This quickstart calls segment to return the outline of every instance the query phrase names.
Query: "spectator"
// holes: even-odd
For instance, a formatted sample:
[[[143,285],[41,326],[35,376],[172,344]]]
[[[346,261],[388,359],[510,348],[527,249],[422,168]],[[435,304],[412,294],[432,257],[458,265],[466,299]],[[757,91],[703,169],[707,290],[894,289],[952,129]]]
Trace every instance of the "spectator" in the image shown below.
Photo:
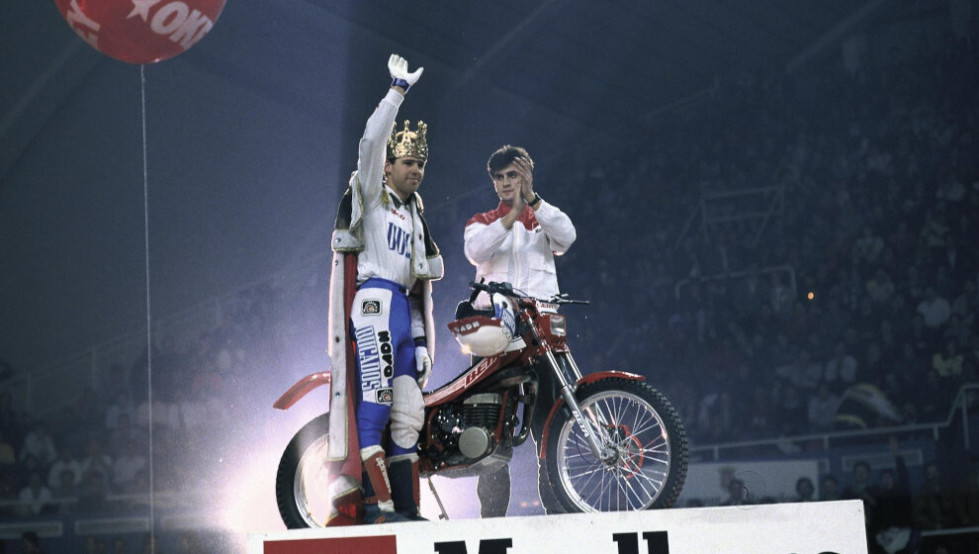
[[[853,325],[858,332],[858,336],[862,339],[865,337],[877,326],[880,319],[880,306],[875,304],[869,296],[863,296],[858,303],[858,309],[851,321]]]
[[[964,527],[974,527],[979,526],[979,464],[974,463],[967,473],[962,487],[960,488],[961,494],[956,496],[955,510],[958,524]]]
[[[80,480],[82,472],[81,463],[75,458],[75,448],[69,443],[59,449],[58,457],[48,470],[47,479],[47,485],[52,489],[60,487],[63,478],[62,474],[67,470],[74,476],[76,486]]]
[[[698,431],[708,442],[720,442],[738,431],[735,427],[735,422],[738,418],[737,411],[733,403],[733,398],[727,390],[719,393],[711,393],[705,396],[700,403],[697,423]]]
[[[971,326],[965,324],[962,318],[958,315],[953,313],[944,329],[941,339],[942,343],[946,341],[954,341],[960,352],[964,346],[968,346],[971,342],[972,332]]]
[[[75,513],[75,509],[78,499],[78,493],[75,473],[71,470],[65,469],[60,472],[60,481],[58,486],[52,490],[53,499],[57,502],[57,510],[59,514],[65,515]]]
[[[158,396],[153,398],[152,411],[150,408],[149,400],[147,399],[140,403],[136,411],[137,416],[136,423],[139,428],[147,432],[150,425],[150,415],[152,414],[154,430],[158,428],[165,431],[176,430],[180,428],[180,419],[179,410],[176,404],[168,401],[165,396],[162,398]]]
[[[869,226],[865,226],[862,231],[860,238],[855,241],[851,252],[857,265],[874,265],[878,260],[884,248],[884,240],[877,236]]]
[[[744,279],[739,281],[732,292],[737,312],[742,319],[753,319],[758,315],[763,307],[769,307],[770,297],[771,292],[769,287],[760,277],[758,264],[751,264]]]
[[[113,542],[112,550],[111,554],[128,554],[129,550],[128,545],[125,538],[121,537],[114,537]]]
[[[897,358],[900,349],[896,339],[893,325],[890,319],[885,317],[881,320],[877,340],[886,359],[890,362]]]
[[[963,289],[958,292],[954,297],[951,306],[952,315],[957,315],[963,320],[963,324],[970,327],[975,323],[977,312],[979,312],[977,308],[977,299],[978,301],[976,285],[972,280],[965,282]]]
[[[734,506],[750,504],[748,497],[748,491],[743,481],[737,478],[732,478],[728,483],[728,498],[721,502],[720,506]]]
[[[131,399],[124,389],[117,391],[111,404],[105,409],[105,428],[110,432],[114,432],[117,428],[122,417],[128,417],[131,422],[135,415],[135,408]]]
[[[78,417],[77,412],[74,405],[69,405],[62,408],[59,415],[49,420],[49,423],[55,444],[60,448],[64,445],[70,444],[74,444],[76,448],[80,446],[81,437],[83,437],[89,432],[89,428],[85,427],[82,419]]]
[[[83,481],[87,474],[94,472],[102,474],[102,482],[106,485],[111,482],[113,467],[113,462],[111,457],[106,453],[103,445],[100,439],[94,437],[89,439],[86,449],[88,454],[80,461],[79,467]]]
[[[858,364],[861,368],[861,375],[858,381],[877,384],[882,383],[882,378],[887,368],[880,345],[876,340],[869,340],[866,344],[865,352],[862,359]],[[850,383],[847,388],[851,385],[856,383]]]
[[[788,284],[784,283],[784,279],[782,273],[774,270],[771,274],[771,283],[769,297],[769,304],[772,312],[775,317],[780,319],[788,315],[792,310],[792,305],[795,301],[795,292]]]
[[[937,422],[947,418],[949,410],[949,390],[944,387],[936,372],[928,371],[924,377],[924,382],[918,384],[914,398],[920,422]]]
[[[103,408],[104,403],[97,393],[92,387],[86,386],[83,390],[75,405],[74,409],[75,417],[78,419],[77,424],[83,429],[97,429],[102,425],[105,420]]]
[[[894,371],[891,371],[884,374],[880,388],[885,397],[896,407],[902,409],[909,401],[911,395],[910,391],[913,384],[909,385],[910,380],[903,378]],[[907,420],[902,423],[909,424]]]
[[[864,461],[858,461],[853,465],[852,472],[852,479],[851,484],[844,489],[841,498],[844,499],[858,499],[863,501],[866,522],[873,521],[878,502],[879,491],[876,486],[870,483],[870,467],[868,463]]]
[[[820,501],[832,501],[841,499],[841,495],[839,489],[838,482],[834,476],[830,475],[825,475],[822,479],[821,483],[820,496]]]
[[[91,469],[84,472],[78,487],[78,511],[81,513],[97,513],[103,511],[106,507],[106,499],[109,493],[106,474],[96,469]]]
[[[138,448],[136,444],[130,443],[116,454],[113,465],[112,489],[120,493],[143,492],[134,490],[137,474],[147,468],[147,460],[142,450]]]
[[[41,467],[37,459],[34,455],[27,455],[21,463],[15,466],[15,477],[18,488],[28,485],[31,474],[36,473],[40,475],[46,475],[45,469]]]
[[[833,357],[826,363],[822,373],[822,377],[825,383],[827,383],[834,392],[840,393],[849,386],[857,382],[858,361],[847,352],[847,346],[845,342],[839,340],[834,347],[833,352]]]
[[[932,357],[931,369],[944,381],[951,381],[955,380],[962,375],[963,368],[964,356],[958,351],[958,347],[956,341],[950,339],[945,341],[944,349],[940,352],[934,353]]]
[[[131,447],[142,452],[149,452],[149,445],[147,431],[145,429],[135,426],[132,419],[128,414],[123,413],[119,415],[116,427],[111,433],[109,439],[109,456],[115,456],[120,452]]]
[[[43,554],[43,551],[40,546],[40,542],[38,534],[32,531],[27,531],[22,534],[22,554]]]
[[[917,313],[921,314],[926,328],[933,333],[947,322],[951,315],[951,306],[947,300],[939,295],[934,287],[928,286],[925,290],[924,298],[917,304]]]
[[[886,270],[882,267],[878,267],[873,277],[866,284],[867,298],[878,305],[886,305],[892,298],[896,290],[895,286]]]
[[[925,482],[913,498],[913,521],[916,527],[926,531],[947,529],[954,524],[954,510],[952,501],[953,493],[947,489],[939,468],[936,462],[929,462],[925,467]]]
[[[830,298],[827,308],[820,317],[821,327],[825,332],[827,340],[834,344],[842,337],[843,332],[850,324],[853,318],[853,314],[843,308],[839,300],[835,298]]]
[[[922,244],[931,250],[936,251],[944,251],[950,229],[945,215],[934,211],[929,211],[926,215],[925,221],[920,234]]]
[[[797,481],[795,489],[797,494],[795,501],[798,502],[808,502],[815,501],[815,488],[811,479],[807,477],[800,477]]]
[[[35,472],[30,475],[28,485],[21,489],[18,494],[18,501],[23,515],[39,515],[52,511],[52,505],[53,495],[50,489],[45,485],[43,480],[39,473]]]
[[[748,404],[745,416],[747,422],[746,429],[746,435],[749,437],[771,437],[774,429],[774,417],[770,393],[768,389],[762,385],[758,385],[754,389],[752,401]]]
[[[6,442],[12,445],[16,445],[22,443],[23,431],[22,414],[14,408],[13,398],[10,392],[3,389],[0,393],[0,444]],[[9,366],[4,366],[4,369],[9,368]],[[0,464],[0,468],[4,467]]]
[[[29,455],[35,456],[40,465],[46,468],[56,460],[57,456],[57,450],[53,438],[49,432],[47,423],[43,421],[39,421],[32,426],[25,436],[22,447],[19,453],[19,458],[22,460]]]
[[[16,516],[18,511],[18,494],[19,490],[15,485],[14,477],[12,474],[0,473],[0,516]]]
[[[788,385],[782,388],[782,393],[775,410],[775,417],[782,436],[790,436],[804,433],[807,429],[808,413],[807,405],[803,403],[796,388],[790,385]]]
[[[815,432],[831,432],[835,424],[837,412],[841,401],[840,397],[831,392],[829,385],[825,382],[820,384],[814,396],[809,399],[808,408],[808,420],[811,430]]]
[[[937,333],[931,333],[924,323],[924,318],[920,313],[916,313],[912,318],[911,325],[908,335],[904,339],[914,348],[916,356],[924,357],[929,359],[938,344],[937,339]]]
[[[807,350],[801,350],[790,364],[776,368],[775,371],[776,375],[796,387],[806,391],[810,391],[814,390],[822,378],[823,369],[821,365],[812,361]]]
[[[895,469],[886,469],[881,472],[874,519],[870,521],[868,537],[872,544],[876,544],[887,552],[895,552],[909,544],[911,536],[912,512],[911,487],[907,467],[898,447],[898,440],[893,436],[889,439],[890,451],[894,457]]]
[[[12,474],[17,460],[16,450],[11,442],[8,441],[4,434],[4,430],[0,429],[0,473],[8,474]]]
[[[105,554],[106,552],[107,545],[105,541],[96,535],[88,535],[85,539],[85,554]]]

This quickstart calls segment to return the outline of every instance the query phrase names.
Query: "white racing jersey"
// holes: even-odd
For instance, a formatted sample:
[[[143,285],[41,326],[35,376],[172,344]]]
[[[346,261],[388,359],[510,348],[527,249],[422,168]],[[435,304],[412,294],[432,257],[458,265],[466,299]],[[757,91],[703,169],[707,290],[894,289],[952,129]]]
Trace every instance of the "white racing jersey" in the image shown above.
[[[362,211],[362,235],[365,245],[358,257],[358,283],[373,277],[379,277],[396,283],[410,290],[416,279],[413,274],[411,264],[415,238],[419,244],[423,240],[421,227],[415,225],[415,196],[410,197],[407,203],[402,203],[395,193],[383,183],[383,176],[387,144],[399,108],[405,97],[393,90],[389,90],[369,119],[359,146],[358,168],[351,181],[359,193],[359,206]],[[419,258],[424,259],[424,250],[420,250]]]

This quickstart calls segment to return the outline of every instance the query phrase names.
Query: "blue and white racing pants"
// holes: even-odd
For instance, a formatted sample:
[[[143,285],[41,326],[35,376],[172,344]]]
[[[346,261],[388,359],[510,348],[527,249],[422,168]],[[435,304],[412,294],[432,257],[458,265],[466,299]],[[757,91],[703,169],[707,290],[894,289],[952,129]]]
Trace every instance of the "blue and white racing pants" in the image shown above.
[[[416,379],[415,346],[411,333],[411,309],[406,290],[396,283],[378,278],[371,278],[361,285],[354,298],[351,310],[350,330],[354,343],[358,370],[356,388],[359,392],[356,414],[357,430],[361,449],[380,445],[383,432],[390,420],[391,426],[391,441],[387,454],[389,458],[416,453],[419,434],[424,418],[424,403],[421,391]]]

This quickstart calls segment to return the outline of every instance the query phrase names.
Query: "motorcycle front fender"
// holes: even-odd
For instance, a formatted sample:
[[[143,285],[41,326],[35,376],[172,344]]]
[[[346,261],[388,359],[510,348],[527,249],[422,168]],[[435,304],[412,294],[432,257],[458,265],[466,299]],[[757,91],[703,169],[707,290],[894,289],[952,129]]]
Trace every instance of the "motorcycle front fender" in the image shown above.
[[[286,411],[312,390],[323,385],[329,385],[331,382],[331,372],[327,371],[310,374],[304,377],[297,382],[287,391],[273,404],[274,408]]]
[[[645,381],[645,376],[627,372],[610,370],[593,373],[586,375],[577,381],[576,388],[607,378],[614,378],[638,381]],[[547,442],[549,435],[550,429],[554,416],[565,404],[564,399],[559,396],[555,401],[547,416],[542,433],[540,448],[540,457],[542,460],[546,458],[547,448]]]

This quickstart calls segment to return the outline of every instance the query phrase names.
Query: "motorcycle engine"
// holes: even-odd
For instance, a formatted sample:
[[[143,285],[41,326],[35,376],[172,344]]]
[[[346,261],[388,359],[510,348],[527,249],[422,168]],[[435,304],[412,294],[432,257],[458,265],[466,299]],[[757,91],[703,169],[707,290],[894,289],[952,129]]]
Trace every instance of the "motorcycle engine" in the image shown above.
[[[440,452],[432,456],[451,465],[467,463],[480,458],[491,452],[494,446],[493,432],[498,422],[502,405],[502,395],[498,393],[484,393],[471,396],[458,403],[443,407],[434,415],[432,438],[442,447]]]

